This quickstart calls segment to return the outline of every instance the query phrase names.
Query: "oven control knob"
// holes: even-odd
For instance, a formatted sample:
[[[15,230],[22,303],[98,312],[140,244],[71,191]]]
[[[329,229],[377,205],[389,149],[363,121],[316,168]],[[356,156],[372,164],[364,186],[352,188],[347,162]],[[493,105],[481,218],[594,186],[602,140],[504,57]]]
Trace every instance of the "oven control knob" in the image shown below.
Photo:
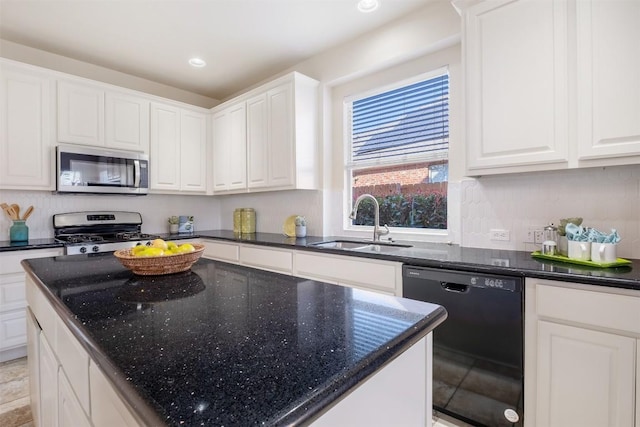
[[[99,246],[95,245],[97,246],[93,246],[92,249],[92,251],[95,253],[99,252]]]
[[[83,246],[84,247],[82,247],[79,249],[80,253],[84,254],[85,252],[86,254],[87,248]]]
[[[151,241],[147,241],[146,244],[146,246],[152,246],[152,242]]]

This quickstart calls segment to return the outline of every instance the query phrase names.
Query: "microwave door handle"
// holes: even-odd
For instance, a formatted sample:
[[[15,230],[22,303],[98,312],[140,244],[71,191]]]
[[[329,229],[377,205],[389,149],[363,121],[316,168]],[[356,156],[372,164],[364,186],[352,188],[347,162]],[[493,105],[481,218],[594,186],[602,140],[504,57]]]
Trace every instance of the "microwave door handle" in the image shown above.
[[[134,165],[134,185],[135,189],[140,187],[141,173],[140,166],[140,162],[139,160],[135,160],[133,161]]]

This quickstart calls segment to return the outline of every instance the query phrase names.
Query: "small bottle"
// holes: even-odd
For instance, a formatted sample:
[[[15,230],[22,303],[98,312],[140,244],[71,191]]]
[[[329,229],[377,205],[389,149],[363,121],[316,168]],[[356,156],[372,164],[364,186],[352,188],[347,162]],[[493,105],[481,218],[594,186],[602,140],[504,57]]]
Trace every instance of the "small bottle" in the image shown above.
[[[9,230],[10,238],[10,242],[24,242],[28,241],[29,230],[24,220],[14,220],[12,225]]]
[[[237,207],[234,211],[233,216],[233,232],[236,234],[240,234],[242,231],[242,209]]]
[[[241,232],[244,234],[251,234],[256,232],[256,214],[254,208],[243,208],[242,211],[242,217]]]

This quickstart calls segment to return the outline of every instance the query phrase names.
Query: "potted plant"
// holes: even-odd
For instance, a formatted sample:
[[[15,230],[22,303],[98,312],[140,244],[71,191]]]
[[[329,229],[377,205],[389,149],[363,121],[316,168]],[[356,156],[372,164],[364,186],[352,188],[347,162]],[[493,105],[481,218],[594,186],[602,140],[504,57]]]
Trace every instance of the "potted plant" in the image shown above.
[[[178,233],[179,225],[179,217],[177,216],[169,216],[168,220],[170,231],[171,234],[175,234]]]
[[[302,216],[297,216],[295,219],[295,229],[296,237],[306,237],[306,219]]]

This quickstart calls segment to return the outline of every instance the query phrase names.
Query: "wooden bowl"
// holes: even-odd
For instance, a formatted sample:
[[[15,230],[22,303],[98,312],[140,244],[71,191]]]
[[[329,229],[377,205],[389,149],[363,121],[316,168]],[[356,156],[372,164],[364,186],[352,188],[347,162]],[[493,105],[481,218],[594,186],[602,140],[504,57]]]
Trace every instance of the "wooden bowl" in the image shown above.
[[[167,255],[152,257],[144,257],[134,256],[131,249],[116,250],[113,255],[127,268],[137,275],[161,275],[177,273],[189,270],[194,263],[200,258],[203,253],[205,245],[191,242],[196,251],[187,253]]]

